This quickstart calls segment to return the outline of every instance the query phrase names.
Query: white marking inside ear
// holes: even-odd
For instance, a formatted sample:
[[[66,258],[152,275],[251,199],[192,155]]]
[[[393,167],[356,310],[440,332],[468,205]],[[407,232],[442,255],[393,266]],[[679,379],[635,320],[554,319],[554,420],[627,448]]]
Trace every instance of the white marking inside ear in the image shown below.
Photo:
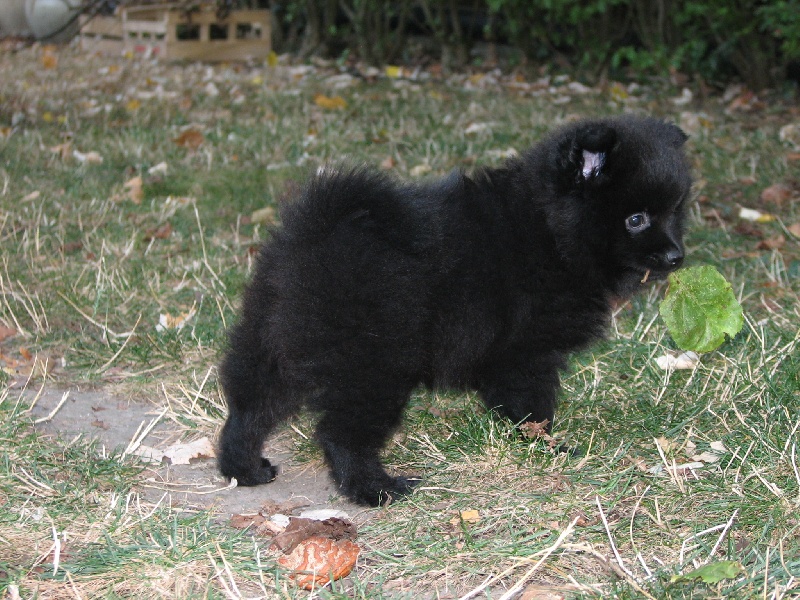
[[[605,160],[605,152],[591,152],[587,150],[583,150],[583,162],[582,173],[584,178],[587,179],[597,176],[600,172]]]

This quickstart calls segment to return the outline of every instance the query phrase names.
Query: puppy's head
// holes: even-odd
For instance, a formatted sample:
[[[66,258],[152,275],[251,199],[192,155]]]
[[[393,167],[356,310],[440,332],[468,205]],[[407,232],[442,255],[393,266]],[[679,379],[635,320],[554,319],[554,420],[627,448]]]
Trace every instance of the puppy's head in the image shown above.
[[[582,256],[603,271],[606,280],[616,294],[626,297],[647,281],[661,279],[681,265],[684,258],[684,208],[690,194],[691,174],[683,149],[687,137],[678,127],[655,119],[627,116],[579,123],[563,131],[557,143],[556,164],[558,205],[550,208],[560,213],[553,220],[573,256]]]

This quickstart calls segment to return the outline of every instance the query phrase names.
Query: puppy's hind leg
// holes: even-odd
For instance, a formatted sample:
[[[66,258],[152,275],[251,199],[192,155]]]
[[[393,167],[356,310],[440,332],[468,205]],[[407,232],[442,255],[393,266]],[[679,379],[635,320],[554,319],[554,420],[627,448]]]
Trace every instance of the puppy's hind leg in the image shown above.
[[[259,352],[256,343],[247,343],[246,331],[234,329],[231,336],[231,346],[221,366],[221,380],[230,413],[220,435],[218,465],[221,472],[227,478],[236,478],[239,485],[252,486],[270,482],[276,477],[277,469],[261,453],[263,443],[274,427],[295,411],[296,407],[286,390],[272,361],[265,353]]]
[[[515,423],[547,421],[546,430],[551,431],[560,385],[559,371],[564,365],[563,357],[557,353],[551,353],[529,356],[520,353],[513,358],[509,357],[500,360],[483,374],[479,391],[486,406],[505,416]]]
[[[343,494],[356,503],[374,506],[379,506],[397,499],[409,493],[419,480],[414,478],[390,476],[385,470],[378,456],[385,443],[399,424],[410,393],[409,389],[389,400],[385,397],[357,397],[357,393],[347,394],[337,401],[328,396],[316,434],[331,470],[331,474]]]

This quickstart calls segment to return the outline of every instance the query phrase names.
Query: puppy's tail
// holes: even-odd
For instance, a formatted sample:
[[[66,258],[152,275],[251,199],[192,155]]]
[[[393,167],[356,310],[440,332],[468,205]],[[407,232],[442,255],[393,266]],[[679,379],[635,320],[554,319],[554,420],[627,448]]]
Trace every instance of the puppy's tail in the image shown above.
[[[327,168],[322,170],[306,185],[297,201],[282,207],[283,233],[304,240],[324,240],[341,229],[354,228],[372,233],[396,245],[413,243],[414,234],[418,234],[424,221],[423,195],[416,186],[402,185],[385,173],[363,167],[339,169]]]

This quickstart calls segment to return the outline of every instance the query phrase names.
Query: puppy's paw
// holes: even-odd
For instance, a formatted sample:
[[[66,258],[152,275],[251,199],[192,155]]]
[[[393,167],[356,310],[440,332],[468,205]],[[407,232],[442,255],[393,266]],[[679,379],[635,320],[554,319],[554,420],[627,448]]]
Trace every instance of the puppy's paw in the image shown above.
[[[362,486],[351,486],[348,488],[342,488],[342,493],[355,503],[376,507],[385,506],[401,499],[410,494],[413,490],[422,480],[418,477],[408,476],[410,477],[400,476],[396,477],[388,477],[382,481],[380,485],[371,484]]]
[[[223,470],[223,475],[229,479],[235,478],[238,485],[247,487],[259,485],[271,482],[275,479],[278,472],[277,467],[273,466],[267,458],[261,458],[261,463],[259,468],[246,470],[233,469],[227,470]]]

